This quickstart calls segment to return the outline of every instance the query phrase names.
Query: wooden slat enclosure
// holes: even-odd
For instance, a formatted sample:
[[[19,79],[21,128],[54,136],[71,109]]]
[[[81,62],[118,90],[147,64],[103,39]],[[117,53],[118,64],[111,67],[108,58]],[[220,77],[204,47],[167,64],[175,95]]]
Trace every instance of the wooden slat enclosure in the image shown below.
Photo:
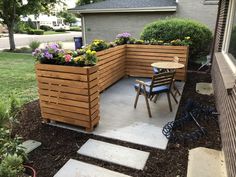
[[[119,46],[102,51],[97,53],[97,58],[98,56],[99,60],[97,64],[98,68],[99,82],[99,88],[100,92],[104,90],[113,84],[120,79],[125,76],[125,69],[126,47],[124,44],[123,46]]]
[[[180,63],[184,64],[186,68],[176,70],[175,79],[180,80],[186,80],[187,67],[188,63],[188,56],[189,50],[187,46],[171,46],[149,45],[134,45],[128,44],[130,45],[126,45],[126,74],[132,76],[147,77],[151,77],[153,74],[151,64],[155,62],[164,61],[173,61],[173,56],[178,56],[180,59]]]
[[[98,71],[98,66],[88,67],[82,67],[64,66],[54,65],[40,64],[36,64],[36,72],[38,84],[38,89],[40,101],[41,113],[45,122],[51,120],[70,124],[86,128],[86,131],[92,131],[94,126],[98,124],[100,117],[99,110]]]
[[[153,76],[151,64],[158,61],[172,61],[174,56],[178,56],[180,58],[180,62],[187,66],[188,58],[188,47],[170,46],[135,45],[122,45],[102,51],[96,53],[99,60],[96,66],[90,67],[82,67],[66,66],[42,64],[36,64],[36,72],[38,83],[38,89],[42,116],[45,121],[51,120],[70,124],[85,127],[87,131],[92,131],[94,125],[98,124],[100,118],[99,113],[99,93],[103,91],[110,86],[126,75],[134,76],[149,77]],[[177,70],[176,79],[182,80],[186,80],[186,68],[179,70]]]

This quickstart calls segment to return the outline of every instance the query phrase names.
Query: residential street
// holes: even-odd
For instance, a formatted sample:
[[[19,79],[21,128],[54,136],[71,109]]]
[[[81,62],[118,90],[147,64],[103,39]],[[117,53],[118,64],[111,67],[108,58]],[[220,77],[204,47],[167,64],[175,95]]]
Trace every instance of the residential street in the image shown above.
[[[72,42],[74,37],[78,37],[82,36],[82,33],[80,32],[70,32],[63,34],[45,35],[33,35],[19,34],[15,34],[15,42],[17,47],[20,47],[29,45],[30,42],[35,40],[39,41],[43,43],[50,42],[54,42],[61,41],[63,42],[68,41]],[[3,49],[8,49],[9,47],[9,41],[8,37],[3,37],[5,38],[0,38],[0,50]]]

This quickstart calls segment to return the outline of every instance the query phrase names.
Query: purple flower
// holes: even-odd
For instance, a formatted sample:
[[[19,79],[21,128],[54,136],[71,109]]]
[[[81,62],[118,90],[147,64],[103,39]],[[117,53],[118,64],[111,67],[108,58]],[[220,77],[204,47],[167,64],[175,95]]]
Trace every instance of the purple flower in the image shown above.
[[[116,37],[117,39],[120,38],[127,38],[131,37],[131,34],[127,32],[123,32],[125,33],[118,34]]]
[[[45,53],[44,51],[44,57],[48,59],[52,59],[53,57],[52,53],[51,55],[47,50]]]

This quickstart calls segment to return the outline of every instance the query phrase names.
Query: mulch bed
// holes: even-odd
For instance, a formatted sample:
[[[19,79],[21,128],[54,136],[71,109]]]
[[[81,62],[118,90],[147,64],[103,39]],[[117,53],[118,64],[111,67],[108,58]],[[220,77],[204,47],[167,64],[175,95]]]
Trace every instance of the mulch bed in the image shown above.
[[[220,150],[221,148],[221,143],[219,127],[214,121],[205,122],[201,122],[201,125],[207,129],[208,135],[198,140],[192,141],[172,143],[170,141],[166,150],[165,151],[125,142],[103,138],[98,136],[85,134],[72,131],[47,125],[41,123],[41,116],[38,100],[25,105],[21,111],[21,115],[19,119],[20,123],[16,128],[14,132],[26,139],[33,139],[42,142],[42,146],[30,153],[29,158],[33,163],[33,167],[37,170],[37,177],[51,177],[71,158],[103,167],[135,177],[185,177],[187,173],[188,151],[193,148],[200,147],[205,147]],[[128,168],[79,155],[75,152],[90,138],[91,138],[125,146],[145,151],[150,152],[150,156],[147,162],[145,169],[142,171]],[[211,82],[210,74],[203,74],[189,73],[177,115],[177,119],[181,118],[181,114],[184,110],[185,102],[190,98],[192,99],[208,105],[214,106],[214,96],[206,96],[200,95],[195,92],[195,86],[197,82]],[[189,132],[192,130],[197,130],[196,124],[192,123],[183,128],[179,128],[174,131],[178,132],[182,131]]]

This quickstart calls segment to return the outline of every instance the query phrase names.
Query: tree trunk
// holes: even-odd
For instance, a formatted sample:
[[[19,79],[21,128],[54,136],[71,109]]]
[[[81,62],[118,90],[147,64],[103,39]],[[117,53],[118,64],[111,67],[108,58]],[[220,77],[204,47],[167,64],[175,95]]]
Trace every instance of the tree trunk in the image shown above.
[[[15,50],[16,46],[15,47],[14,33],[14,23],[7,25],[8,29],[9,37],[10,50],[13,51]]]

